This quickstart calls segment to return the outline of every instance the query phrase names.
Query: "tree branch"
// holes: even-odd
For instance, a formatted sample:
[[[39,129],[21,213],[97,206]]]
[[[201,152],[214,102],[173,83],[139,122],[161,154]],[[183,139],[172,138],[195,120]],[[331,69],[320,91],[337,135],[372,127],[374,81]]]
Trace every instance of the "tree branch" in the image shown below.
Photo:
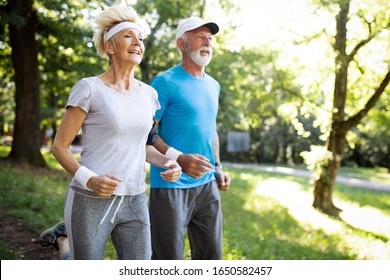
[[[373,39],[381,32],[379,31],[372,33],[369,37],[359,42],[347,57],[348,57],[348,62],[352,61],[354,57],[361,48],[367,44]]]
[[[346,121],[344,122],[343,127],[348,130],[355,126],[360,122],[362,118],[366,116],[369,111],[373,108],[383,92],[384,92],[386,88],[390,81],[390,70],[389,70],[379,86],[375,91],[375,92],[367,102],[364,108],[357,113]]]

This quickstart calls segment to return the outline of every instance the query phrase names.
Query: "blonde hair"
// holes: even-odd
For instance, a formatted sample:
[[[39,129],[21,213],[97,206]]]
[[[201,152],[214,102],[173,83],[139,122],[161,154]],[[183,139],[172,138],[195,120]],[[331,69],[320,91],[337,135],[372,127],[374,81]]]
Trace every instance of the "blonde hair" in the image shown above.
[[[132,7],[128,6],[125,7],[121,6],[113,6],[105,10],[95,17],[95,31],[94,35],[92,39],[95,45],[98,55],[103,58],[108,58],[107,52],[105,51],[104,44],[104,39],[105,33],[115,25],[125,21],[133,22],[139,24],[139,18],[137,13]]]

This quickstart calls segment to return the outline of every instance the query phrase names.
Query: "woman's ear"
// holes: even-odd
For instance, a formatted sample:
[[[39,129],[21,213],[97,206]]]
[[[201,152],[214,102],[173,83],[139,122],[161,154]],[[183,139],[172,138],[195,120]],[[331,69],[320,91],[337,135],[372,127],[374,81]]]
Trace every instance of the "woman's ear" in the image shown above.
[[[104,45],[105,50],[107,53],[112,55],[114,52],[114,46],[112,41],[110,40],[109,40],[105,42]]]

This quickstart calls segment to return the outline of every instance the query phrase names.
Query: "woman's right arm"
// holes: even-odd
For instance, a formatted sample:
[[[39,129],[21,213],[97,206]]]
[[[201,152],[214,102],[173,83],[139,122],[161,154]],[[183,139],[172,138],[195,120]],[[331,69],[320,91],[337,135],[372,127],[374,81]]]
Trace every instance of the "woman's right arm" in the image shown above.
[[[69,148],[81,127],[87,115],[87,113],[78,107],[68,107],[57,132],[52,147],[52,153],[57,160],[66,171],[75,176],[76,172],[81,166],[70,151]],[[114,192],[121,180],[115,176],[108,174],[100,175],[89,177],[84,180],[78,181],[87,181],[83,183],[90,189],[100,196],[109,196]]]
[[[71,144],[75,138],[81,127],[87,115],[87,113],[78,107],[68,107],[65,113],[61,123],[56,134],[52,147],[52,153],[57,160],[65,170],[74,176],[80,165],[73,155],[70,151],[69,148]]]

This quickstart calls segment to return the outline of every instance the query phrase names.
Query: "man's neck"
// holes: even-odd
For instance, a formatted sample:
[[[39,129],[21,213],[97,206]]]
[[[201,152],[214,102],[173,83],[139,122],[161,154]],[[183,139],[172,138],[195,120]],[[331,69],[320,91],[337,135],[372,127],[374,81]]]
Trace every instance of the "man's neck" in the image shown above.
[[[193,61],[190,62],[183,60],[181,64],[182,68],[185,70],[191,75],[198,78],[202,78],[204,76],[205,68],[206,67],[200,66],[198,65],[192,62]]]

